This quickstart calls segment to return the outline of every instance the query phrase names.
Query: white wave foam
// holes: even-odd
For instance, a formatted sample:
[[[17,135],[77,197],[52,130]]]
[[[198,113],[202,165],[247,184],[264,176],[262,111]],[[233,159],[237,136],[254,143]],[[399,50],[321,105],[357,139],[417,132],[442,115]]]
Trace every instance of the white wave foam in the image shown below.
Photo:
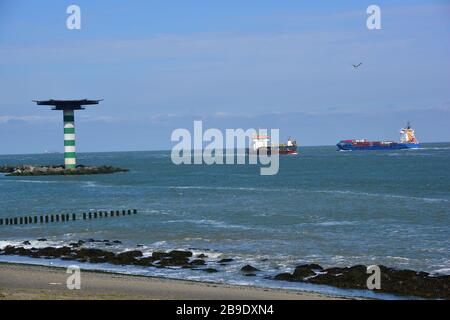
[[[393,256],[386,256],[386,258],[399,261],[410,261],[410,259],[405,257]]]
[[[450,275],[450,268],[440,268],[442,269],[433,270],[432,274],[437,274]]]
[[[60,181],[42,180],[30,180],[12,179],[4,179],[6,180],[1,180],[3,181],[21,183],[28,183],[45,184],[62,183],[64,183],[64,181]]]
[[[167,242],[165,241],[158,241],[153,243],[149,246],[152,247],[162,247],[166,246]]]
[[[324,222],[317,223],[313,223],[314,225],[323,226],[336,226],[347,225],[351,225],[355,224],[355,222],[349,221],[326,221]]]
[[[43,241],[31,240],[18,239],[14,240],[0,240],[0,249],[2,249],[8,246],[21,246],[27,248],[35,248],[56,247],[60,247],[64,246],[65,242],[64,241],[52,240]],[[27,241],[31,244],[25,245],[23,241]]]
[[[338,194],[351,195],[359,196],[376,197],[393,198],[409,200],[415,200],[429,202],[446,202],[450,201],[448,199],[436,198],[419,197],[409,196],[398,195],[388,194],[373,193],[363,192],[350,191],[336,190],[320,190],[316,191],[313,191],[319,193]]]
[[[253,229],[253,228],[241,225],[229,224],[225,222],[221,221],[204,219],[199,220],[189,219],[184,219],[180,220],[169,220],[165,222],[168,223],[189,223],[202,225],[206,225],[218,228],[231,228],[236,229],[249,230]]]
[[[417,150],[450,150],[450,147],[422,147]]]
[[[92,181],[87,181],[85,182],[84,183],[84,187],[89,188],[93,188],[98,187],[98,184],[96,182]]]
[[[248,191],[265,191],[264,189],[260,188],[240,187],[219,187],[201,186],[171,186],[168,188],[179,189],[188,189],[207,190],[227,190]]]

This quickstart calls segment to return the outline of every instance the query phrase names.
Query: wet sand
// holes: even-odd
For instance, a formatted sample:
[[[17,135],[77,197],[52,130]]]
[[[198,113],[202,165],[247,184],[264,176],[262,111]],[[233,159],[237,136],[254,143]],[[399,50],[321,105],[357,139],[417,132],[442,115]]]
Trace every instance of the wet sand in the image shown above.
[[[343,298],[312,293],[278,289],[269,289],[245,286],[218,284],[137,276],[81,270],[81,290],[67,290],[66,282],[69,275],[64,268],[4,263],[0,263],[0,299],[13,300],[103,300],[107,299],[156,300],[277,300],[334,300]]]

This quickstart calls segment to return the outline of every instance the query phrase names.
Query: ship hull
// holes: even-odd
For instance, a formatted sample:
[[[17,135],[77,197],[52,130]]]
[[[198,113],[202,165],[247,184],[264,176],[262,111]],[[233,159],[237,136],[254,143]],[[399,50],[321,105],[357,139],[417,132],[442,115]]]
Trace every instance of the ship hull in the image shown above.
[[[298,153],[298,147],[296,146],[288,146],[284,147],[264,147],[260,148],[256,151],[252,150],[248,150],[249,153],[255,154],[265,154],[269,155],[273,154],[286,155],[297,155]]]
[[[420,148],[420,144],[410,143],[393,143],[384,145],[382,144],[357,145],[349,143],[339,143],[338,145],[337,143],[338,150],[347,151],[365,151],[388,150],[393,150],[412,149],[416,149]]]
[[[281,155],[296,155],[298,150],[298,147],[295,145],[284,145],[282,146],[276,147],[272,147],[273,151],[273,152],[277,152]]]

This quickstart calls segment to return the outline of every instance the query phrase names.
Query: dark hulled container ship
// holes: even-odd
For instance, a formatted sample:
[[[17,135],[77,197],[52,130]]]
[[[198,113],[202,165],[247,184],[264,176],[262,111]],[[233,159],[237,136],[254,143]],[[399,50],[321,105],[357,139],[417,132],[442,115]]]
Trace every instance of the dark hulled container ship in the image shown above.
[[[377,150],[391,150],[412,149],[416,149],[420,147],[420,145],[414,134],[414,130],[412,128],[409,123],[406,127],[400,130],[400,142],[388,141],[369,141],[364,139],[362,140],[342,140],[337,144],[338,150],[342,151]]]

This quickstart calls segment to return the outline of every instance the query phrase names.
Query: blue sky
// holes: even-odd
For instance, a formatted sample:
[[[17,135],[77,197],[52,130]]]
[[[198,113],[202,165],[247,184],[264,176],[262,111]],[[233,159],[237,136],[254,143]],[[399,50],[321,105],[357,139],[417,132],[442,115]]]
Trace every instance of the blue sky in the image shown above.
[[[170,133],[180,127],[192,128],[193,120],[204,120],[205,127],[232,128],[280,128],[281,137],[295,136],[301,145],[331,145],[344,138],[397,139],[398,129],[411,120],[421,141],[450,141],[450,1],[252,1],[50,1],[0,0],[0,153],[31,153],[47,150],[62,151],[62,115],[45,107],[37,107],[30,100],[55,98],[66,99],[84,98],[105,99],[101,105],[76,113],[78,151],[105,151],[171,149]],[[82,30],[66,29],[66,8],[71,4],[80,5],[82,13]],[[366,29],[367,8],[371,3],[381,6],[382,30]],[[354,70],[351,64],[363,62],[361,68]]]

